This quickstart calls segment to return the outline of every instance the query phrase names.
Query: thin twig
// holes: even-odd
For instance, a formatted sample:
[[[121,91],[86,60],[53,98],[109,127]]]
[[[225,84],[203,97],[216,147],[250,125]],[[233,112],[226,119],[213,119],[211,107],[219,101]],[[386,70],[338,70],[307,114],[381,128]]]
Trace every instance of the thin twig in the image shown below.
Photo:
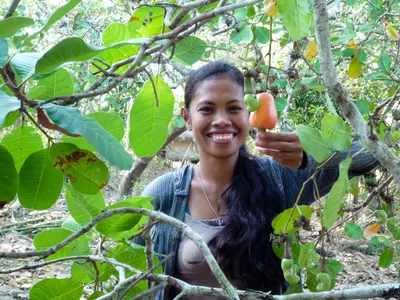
[[[270,26],[269,31],[270,34],[269,49],[268,53],[269,57],[268,67],[266,81],[266,87],[268,88],[270,87],[269,82],[269,76],[271,68],[272,58],[272,48],[273,38],[272,31],[273,19],[274,18],[270,17]]]
[[[158,95],[157,91],[156,86],[151,75],[146,68],[145,70],[144,68],[144,71],[147,75],[152,85],[155,97],[156,103],[156,107],[159,107],[159,102]]]

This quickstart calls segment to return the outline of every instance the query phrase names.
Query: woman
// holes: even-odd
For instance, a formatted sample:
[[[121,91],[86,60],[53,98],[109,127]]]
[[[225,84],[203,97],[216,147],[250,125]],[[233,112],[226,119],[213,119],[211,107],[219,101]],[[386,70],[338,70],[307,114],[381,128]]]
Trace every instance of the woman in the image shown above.
[[[193,72],[187,80],[185,91],[185,107],[180,110],[188,130],[192,131],[198,147],[200,162],[195,166],[187,166],[180,170],[166,174],[157,179],[146,188],[144,195],[154,197],[154,208],[187,223],[191,228],[198,232],[209,245],[219,264],[237,289],[250,289],[268,291],[277,294],[282,293],[286,287],[280,266],[280,261],[273,253],[269,235],[273,232],[271,223],[275,216],[287,208],[292,207],[304,181],[312,175],[317,164],[313,159],[305,154],[296,133],[259,133],[255,144],[260,152],[270,157],[257,158],[251,157],[244,146],[249,130],[248,120],[249,114],[243,101],[244,91],[244,77],[238,69],[222,61],[217,61],[208,64]],[[215,287],[219,286],[196,246],[181,235],[178,230],[164,224],[158,224],[153,233],[156,252],[166,255],[173,254],[163,265],[164,272],[192,284]],[[321,171],[318,180],[321,195],[326,194],[338,177],[338,163],[347,156],[347,151],[340,154],[325,168]],[[367,172],[379,164],[370,154],[360,154],[354,160],[349,172],[350,177]],[[311,203],[314,199],[312,185],[308,185],[303,194],[301,203]],[[155,299],[170,299],[173,293],[169,287],[163,293],[158,293]],[[359,144],[354,144],[352,152],[359,151]],[[210,299],[215,297],[198,297],[193,299]]]

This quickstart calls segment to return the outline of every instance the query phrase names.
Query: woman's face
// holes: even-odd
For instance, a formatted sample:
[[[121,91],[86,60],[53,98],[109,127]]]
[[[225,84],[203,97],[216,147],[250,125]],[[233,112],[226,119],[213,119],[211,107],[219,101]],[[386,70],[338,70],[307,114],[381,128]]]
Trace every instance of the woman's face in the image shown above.
[[[226,76],[221,75],[211,77],[200,83],[195,91],[188,111],[182,109],[182,114],[188,129],[193,131],[193,135],[198,145],[199,152],[200,156],[209,155],[218,158],[227,158],[238,154],[238,150],[244,143],[248,135],[249,128],[248,119],[249,117],[246,105],[243,100],[244,94],[243,89],[234,81]]]

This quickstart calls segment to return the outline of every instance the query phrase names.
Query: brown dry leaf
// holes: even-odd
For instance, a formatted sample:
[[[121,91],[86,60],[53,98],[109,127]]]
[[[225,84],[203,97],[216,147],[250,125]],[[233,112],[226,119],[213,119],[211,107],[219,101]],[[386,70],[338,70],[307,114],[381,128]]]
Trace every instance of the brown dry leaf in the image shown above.
[[[349,43],[347,47],[351,49],[358,50],[359,48],[355,41],[354,40],[353,38]]]
[[[278,15],[278,11],[277,0],[264,0],[264,8],[267,15],[271,17],[274,17]]]
[[[368,226],[364,231],[364,237],[369,240],[379,232],[381,224],[376,223]]]

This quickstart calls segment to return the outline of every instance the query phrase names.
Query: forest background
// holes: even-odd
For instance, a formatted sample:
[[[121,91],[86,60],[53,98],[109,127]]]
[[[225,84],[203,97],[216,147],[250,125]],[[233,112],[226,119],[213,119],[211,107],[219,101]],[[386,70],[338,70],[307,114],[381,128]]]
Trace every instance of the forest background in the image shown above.
[[[180,297],[191,294],[224,295],[232,299],[298,299],[399,297],[400,287],[398,283],[400,224],[398,220],[400,171],[399,153],[400,131],[399,84],[400,80],[399,1],[370,0],[320,1],[297,0],[197,1],[14,1],[0,5],[0,76],[0,215],[0,297],[47,299],[122,299],[143,298],[168,284],[181,289]],[[226,59],[239,67],[252,82],[253,93],[268,91],[274,95],[279,117],[278,131],[297,131],[304,149],[323,166],[357,140],[381,162],[381,167],[363,177],[349,180],[347,171],[356,152],[341,163],[339,177],[326,199],[320,199],[314,179],[320,169],[304,184],[315,184],[315,203],[312,207],[296,205],[276,217],[273,223],[275,252],[280,257],[291,261],[290,267],[281,265],[292,280],[286,296],[273,296],[252,291],[236,291],[228,282],[206,246],[193,232],[178,221],[151,210],[150,198],[138,196],[148,182],[159,175],[196,159],[195,144],[185,130],[178,110],[183,104],[183,84],[190,71],[214,59]],[[200,247],[221,285],[221,289],[196,288],[173,278],[161,275],[158,257],[153,256],[149,230],[160,221],[180,229]],[[129,238],[141,232],[146,240],[146,248],[130,245]],[[253,151],[253,140],[250,136],[247,145]],[[178,161],[172,162],[173,152],[178,152]],[[300,272],[303,278],[302,285],[295,275]]]

